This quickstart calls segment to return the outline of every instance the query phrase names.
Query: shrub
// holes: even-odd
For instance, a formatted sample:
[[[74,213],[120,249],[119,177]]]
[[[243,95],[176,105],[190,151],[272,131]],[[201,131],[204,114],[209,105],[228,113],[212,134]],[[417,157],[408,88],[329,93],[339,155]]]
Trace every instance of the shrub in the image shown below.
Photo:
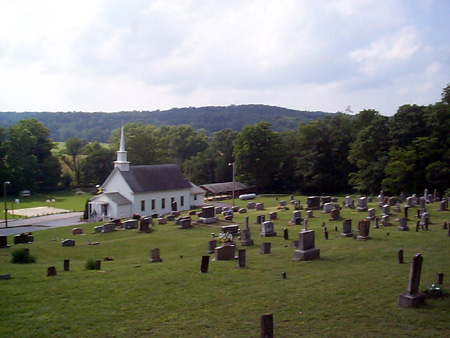
[[[30,255],[28,250],[24,248],[19,248],[21,249],[16,249],[12,251],[11,256],[12,254],[11,262],[14,263],[24,264],[33,263],[36,261],[36,257],[31,255]]]
[[[98,268],[96,262],[96,260],[95,260],[91,258],[92,259],[88,259],[85,265],[85,268],[88,270],[97,270]]]

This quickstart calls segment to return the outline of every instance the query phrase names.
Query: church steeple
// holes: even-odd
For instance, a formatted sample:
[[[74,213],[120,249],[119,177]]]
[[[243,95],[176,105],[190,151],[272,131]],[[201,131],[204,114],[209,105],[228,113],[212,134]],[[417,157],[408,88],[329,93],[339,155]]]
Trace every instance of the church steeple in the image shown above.
[[[114,163],[114,167],[119,169],[121,171],[129,171],[129,168],[130,162],[127,161],[127,152],[125,151],[124,134],[123,124],[122,123],[119,151],[117,151],[117,159]]]

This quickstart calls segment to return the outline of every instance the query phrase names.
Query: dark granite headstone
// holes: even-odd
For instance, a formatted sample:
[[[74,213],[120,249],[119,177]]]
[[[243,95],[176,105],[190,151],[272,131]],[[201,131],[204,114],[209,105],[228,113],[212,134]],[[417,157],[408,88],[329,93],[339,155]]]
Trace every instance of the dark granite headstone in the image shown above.
[[[208,271],[209,264],[209,260],[210,256],[202,256],[201,267],[201,273],[207,273]]]
[[[70,261],[69,259],[65,259],[64,261],[64,265],[63,266],[64,271],[69,271],[70,269]]]
[[[48,267],[47,272],[47,276],[56,276],[57,274],[56,269],[53,265],[52,267]]]
[[[8,243],[7,242],[7,236],[0,236],[0,248],[5,248],[9,247]]]

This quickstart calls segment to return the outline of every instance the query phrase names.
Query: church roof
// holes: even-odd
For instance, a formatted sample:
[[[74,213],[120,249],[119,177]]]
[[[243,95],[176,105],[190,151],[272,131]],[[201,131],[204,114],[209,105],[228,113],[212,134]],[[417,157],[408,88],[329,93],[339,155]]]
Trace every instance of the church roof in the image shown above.
[[[158,165],[150,165],[130,166],[128,171],[121,171],[122,175],[133,192],[137,193],[155,191],[186,189],[191,189],[191,184],[184,176],[178,166],[174,164],[160,164]]]
[[[206,192],[206,191],[198,186],[191,182],[190,181],[191,187],[190,192],[192,195],[201,194],[205,194]]]

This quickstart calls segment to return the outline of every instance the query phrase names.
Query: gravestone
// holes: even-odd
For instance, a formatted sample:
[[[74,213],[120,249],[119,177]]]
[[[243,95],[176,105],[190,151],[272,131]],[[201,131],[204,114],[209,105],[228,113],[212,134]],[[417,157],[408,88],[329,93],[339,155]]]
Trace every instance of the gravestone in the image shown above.
[[[138,219],[129,219],[131,220],[127,220],[123,222],[122,221],[121,228],[124,229],[137,229],[138,227]]]
[[[390,207],[387,203],[386,205],[383,205],[382,210],[382,216],[386,215],[390,215],[391,214],[390,211]]]
[[[394,206],[396,203],[396,198],[394,197],[389,197],[387,203],[389,206]]]
[[[95,264],[96,262],[96,270],[100,270],[101,268],[101,260],[96,260]]]
[[[207,273],[208,271],[209,264],[209,260],[210,256],[202,256],[201,267],[201,273]]]
[[[283,233],[284,240],[289,240],[289,233],[287,228],[284,228]]]
[[[247,213],[247,209],[245,208],[240,208],[238,211],[238,213],[243,214],[243,213]]]
[[[350,208],[353,203],[352,197],[350,196],[346,196],[345,198],[344,207],[349,208]]]
[[[423,212],[421,215],[421,218],[420,225],[425,227],[427,228],[430,221],[429,214],[427,212]]]
[[[34,241],[34,236],[29,233],[23,233],[14,236],[14,244],[27,244]]]
[[[251,240],[251,235],[250,228],[244,228],[242,231],[242,236],[241,245],[244,246],[253,246],[254,244],[254,242],[252,238]]]
[[[249,227],[249,218],[250,217],[246,216],[244,218],[244,229],[248,229]]]
[[[180,229],[184,229],[191,228],[192,226],[191,219],[190,217],[181,218],[179,222],[180,224],[178,228]]]
[[[277,235],[275,231],[274,230],[274,223],[270,221],[266,221],[262,223],[261,232],[260,236],[265,237],[270,237],[275,236]]]
[[[331,213],[332,209],[334,208],[334,204],[330,202],[328,202],[323,205],[323,213]]]
[[[256,222],[254,223],[258,224],[262,224],[265,220],[265,215],[257,215],[256,220]]]
[[[0,236],[0,248],[5,248],[9,247],[7,240],[7,236]]]
[[[414,199],[411,195],[411,197],[407,197],[406,200],[406,207],[413,207],[414,205]]]
[[[395,206],[394,211],[395,213],[399,213],[401,212],[401,208],[399,202],[397,202]]]
[[[233,219],[233,215],[226,215],[225,217],[224,215],[224,220],[227,221],[232,221]]]
[[[366,211],[368,210],[367,203],[367,197],[363,196],[358,198],[358,202],[357,211],[362,212]]]
[[[405,205],[404,210],[404,216],[407,220],[408,219],[408,215],[409,207],[406,207]]]
[[[230,233],[232,235],[239,235],[240,232],[239,225],[235,224],[237,225],[231,225],[223,226],[221,227],[222,231],[222,232],[226,233]]]
[[[53,265],[52,267],[48,267],[47,271],[47,275],[48,277],[51,276],[56,276],[57,274],[56,269]]]
[[[269,215],[269,220],[276,220],[277,218],[277,212],[270,212]]]
[[[75,241],[71,239],[66,239],[61,242],[62,243],[62,247],[74,247],[75,245]]]
[[[436,281],[435,284],[442,285],[443,285],[444,273],[437,273],[436,277]]]
[[[264,203],[256,203],[255,208],[255,209],[260,211],[263,210],[264,210]]]
[[[255,207],[256,203],[254,202],[248,202],[246,207],[248,208],[246,209],[255,209]]]
[[[425,299],[425,295],[419,292],[421,270],[423,258],[420,253],[415,255],[412,261],[411,266],[409,283],[407,292],[399,295],[398,300],[398,305],[404,307],[416,307],[424,303]]]
[[[238,212],[240,208],[238,207],[240,206],[232,206],[231,210],[234,212]]]
[[[83,229],[81,228],[74,228],[71,230],[71,234],[74,235],[83,234]]]
[[[238,267],[241,268],[245,268],[246,266],[246,251],[245,249],[242,249],[238,250]]]
[[[261,315],[260,328],[260,334],[261,338],[273,338],[274,336],[273,323],[273,314],[266,314],[262,316]]]
[[[100,231],[103,233],[107,233],[115,231],[116,225],[115,223],[107,223],[103,225],[103,229]]]
[[[150,217],[144,217],[140,219],[139,224],[139,231],[142,232],[150,232],[150,224],[152,224],[152,218]]]
[[[223,212],[223,208],[221,207],[215,207],[215,214],[218,215],[216,214],[221,214]]]
[[[200,223],[209,224],[217,222],[217,218],[215,212],[215,207],[213,206],[204,206],[203,208],[202,206],[201,217],[199,220]]]
[[[445,199],[441,201],[440,204],[440,209],[437,211],[446,211],[447,209],[447,202]]]
[[[401,231],[409,231],[409,227],[407,225],[407,220],[406,218],[403,218],[399,219],[399,225],[398,230]]]
[[[404,264],[403,250],[399,250],[398,253],[398,264]]]
[[[366,219],[373,220],[374,220],[376,216],[375,214],[375,210],[374,208],[370,208],[369,210],[368,208],[368,217],[367,215]]]
[[[308,221],[309,220],[305,219],[303,221],[303,226],[302,231],[307,231],[308,229]]]
[[[280,205],[278,206],[286,206],[286,204],[287,204],[285,200],[281,200],[281,202],[280,200],[278,204]]]
[[[335,208],[331,210],[330,218],[329,219],[330,221],[337,220],[341,219],[340,213],[340,209],[336,208]]]
[[[381,221],[381,225],[385,227],[391,226],[392,224],[390,222],[390,216],[388,215],[384,215],[383,217],[382,215]]]
[[[331,196],[321,196],[320,198],[322,205],[323,206],[328,203],[332,202],[332,200]]]
[[[70,260],[68,259],[64,259],[63,266],[63,270],[66,271],[70,271]]]
[[[271,247],[271,243],[269,242],[265,242],[267,243],[262,243],[259,254],[270,254]]]
[[[314,210],[307,210],[307,217],[308,219],[313,218],[314,218],[313,211]]]
[[[311,196],[307,198],[307,210],[317,210],[321,209],[320,202],[320,197],[318,196]]]
[[[361,240],[364,241],[370,239],[369,235],[370,225],[370,221],[368,220],[363,220],[359,222],[359,227],[358,225],[359,231],[359,235],[357,236],[357,240]]]
[[[295,255],[293,259],[294,262],[312,260],[320,257],[320,250],[315,247],[315,234],[313,229],[308,231],[304,231],[299,233],[298,249],[295,251]]]
[[[421,211],[425,211],[426,209],[426,202],[425,198],[421,197],[419,201],[419,207]]]
[[[162,259],[160,257],[160,249],[158,248],[156,248],[151,250],[151,258],[149,260],[150,263],[158,262],[162,262]]]
[[[215,248],[215,256],[214,260],[216,261],[231,260],[235,258],[235,252],[236,246],[234,245],[229,244],[225,244],[223,245]]]
[[[343,231],[340,235],[340,236],[345,237],[353,237],[352,228],[352,220],[350,219],[345,219],[343,223]]]
[[[289,222],[297,225],[301,224],[301,211],[294,211],[292,216],[292,220]]]
[[[207,253],[210,254],[214,253],[215,247],[216,249],[217,241],[215,240],[210,240],[208,243],[208,249]]]

